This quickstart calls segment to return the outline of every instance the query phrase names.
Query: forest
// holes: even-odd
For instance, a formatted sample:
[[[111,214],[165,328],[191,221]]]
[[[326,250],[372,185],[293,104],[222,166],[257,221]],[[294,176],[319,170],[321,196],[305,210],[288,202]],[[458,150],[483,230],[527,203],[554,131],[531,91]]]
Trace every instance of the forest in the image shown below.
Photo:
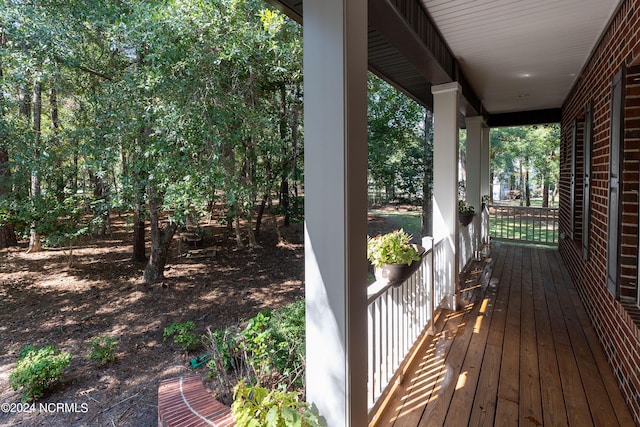
[[[302,121],[301,28],[258,1],[165,1],[99,2],[77,1],[28,2],[14,1],[2,9],[2,91],[0,123],[0,220],[3,225],[2,247],[14,243],[14,235],[29,234],[29,252],[37,252],[44,244],[74,246],[84,234],[108,232],[110,211],[132,212],[133,261],[149,260],[143,276],[148,283],[161,279],[168,247],[177,228],[210,213],[217,203],[225,202],[227,210],[224,220],[235,227],[238,248],[257,245],[254,231],[260,228],[263,209],[253,225],[253,202],[259,198],[263,207],[277,193],[288,223],[290,209],[298,208],[294,197],[302,179]],[[151,254],[145,254],[145,225],[150,224]],[[249,226],[241,232],[240,219],[249,220]]]

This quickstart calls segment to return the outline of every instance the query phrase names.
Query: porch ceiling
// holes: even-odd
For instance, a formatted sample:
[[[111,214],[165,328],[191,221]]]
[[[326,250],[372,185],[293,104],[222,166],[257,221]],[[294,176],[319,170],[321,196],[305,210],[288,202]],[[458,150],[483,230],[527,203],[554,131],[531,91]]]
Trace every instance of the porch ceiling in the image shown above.
[[[518,0],[420,0],[436,24],[450,48],[458,60],[460,67],[486,108],[491,114],[545,109],[560,107],[620,1],[616,0],[541,0],[530,2]]]
[[[514,125],[559,120],[559,109],[621,0],[541,0],[533,2],[518,0],[369,0],[369,63],[371,70],[396,86],[424,105],[432,107],[430,85],[458,80],[463,88],[463,112],[468,115],[484,114],[495,125]],[[298,21],[303,22],[303,0],[267,0]]]

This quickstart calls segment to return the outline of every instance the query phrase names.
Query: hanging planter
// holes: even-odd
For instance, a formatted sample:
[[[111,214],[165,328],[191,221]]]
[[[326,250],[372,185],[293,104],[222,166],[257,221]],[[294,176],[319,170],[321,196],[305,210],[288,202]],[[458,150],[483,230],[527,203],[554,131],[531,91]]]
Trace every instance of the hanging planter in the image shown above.
[[[367,255],[369,259],[375,267],[375,275],[378,280],[386,281],[394,286],[399,286],[415,272],[419,267],[422,256],[425,252],[425,248],[410,243],[411,236],[401,229],[384,235],[379,235],[373,238],[368,238],[367,247]]]
[[[461,225],[464,226],[468,226],[472,221],[475,215],[474,213],[458,213],[458,219]]]
[[[475,210],[473,206],[467,203],[463,200],[459,200],[458,205],[458,220],[462,226],[468,226],[472,221],[475,214]]]
[[[421,264],[420,260],[412,261],[411,264],[396,264],[398,263],[385,264],[375,267],[375,276],[377,280],[383,280],[396,287],[400,286],[417,271]],[[418,254],[420,259],[425,252],[425,248],[418,245],[412,245]]]

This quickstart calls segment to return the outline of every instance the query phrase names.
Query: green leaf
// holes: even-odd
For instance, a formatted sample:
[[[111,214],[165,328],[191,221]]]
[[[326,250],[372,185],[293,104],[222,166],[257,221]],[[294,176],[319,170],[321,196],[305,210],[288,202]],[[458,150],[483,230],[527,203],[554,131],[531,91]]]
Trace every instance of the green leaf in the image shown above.
[[[271,427],[278,427],[279,425],[280,417],[279,412],[279,408],[276,406],[274,406],[269,409],[265,418],[266,426]]]
[[[302,419],[299,412],[295,408],[291,407],[282,407],[282,419],[284,420],[287,427],[302,427]]]

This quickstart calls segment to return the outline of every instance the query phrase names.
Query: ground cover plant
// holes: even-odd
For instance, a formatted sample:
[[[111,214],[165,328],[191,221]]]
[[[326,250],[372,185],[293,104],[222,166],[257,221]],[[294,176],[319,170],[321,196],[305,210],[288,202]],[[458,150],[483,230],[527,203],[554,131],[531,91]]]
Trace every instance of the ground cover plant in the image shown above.
[[[96,336],[91,341],[91,351],[89,355],[89,360],[96,365],[105,365],[116,360],[116,353],[118,346],[117,337],[101,336]]]
[[[11,387],[15,390],[21,389],[22,395],[21,402],[27,402],[42,397],[47,390],[57,381],[61,379],[63,374],[63,370],[68,366],[71,360],[71,353],[61,351],[53,346],[49,345],[42,347],[38,347],[31,345],[26,345],[19,352],[16,367],[11,371],[10,380]]]
[[[163,342],[165,342],[171,337],[176,345],[184,351],[189,351],[194,349],[199,345],[200,341],[199,337],[194,333],[195,325],[191,320],[186,322],[174,322],[168,327],[164,328],[163,335]]]

